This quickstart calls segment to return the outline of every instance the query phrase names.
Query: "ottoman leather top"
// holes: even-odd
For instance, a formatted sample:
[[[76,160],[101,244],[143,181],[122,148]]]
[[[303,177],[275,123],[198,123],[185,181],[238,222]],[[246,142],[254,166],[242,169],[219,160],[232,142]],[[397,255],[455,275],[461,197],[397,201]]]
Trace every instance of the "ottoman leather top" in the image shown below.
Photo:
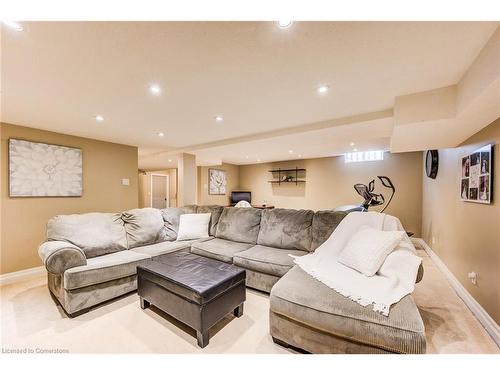
[[[201,305],[206,303],[234,286],[245,282],[246,275],[245,270],[236,266],[212,259],[185,252],[178,252],[176,253],[168,254],[158,259],[150,261],[137,267],[139,277],[145,278],[186,299]]]

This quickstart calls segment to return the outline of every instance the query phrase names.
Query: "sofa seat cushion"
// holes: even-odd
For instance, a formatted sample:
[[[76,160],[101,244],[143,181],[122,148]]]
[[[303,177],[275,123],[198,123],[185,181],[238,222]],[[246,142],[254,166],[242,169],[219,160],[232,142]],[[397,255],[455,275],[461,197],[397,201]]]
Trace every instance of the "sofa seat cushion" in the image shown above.
[[[411,295],[406,296],[393,306],[388,317],[373,311],[371,306],[364,307],[338,293],[324,284],[318,281],[302,270],[299,266],[295,266],[275,284],[271,291],[270,300],[270,308],[273,312],[310,327],[346,339],[397,353],[425,353],[426,342],[423,322]]]
[[[234,264],[247,269],[275,276],[281,277],[293,267],[293,258],[288,255],[301,256],[308,254],[306,251],[281,249],[257,245],[247,250],[239,253],[234,256],[233,261]]]
[[[215,238],[208,241],[200,242],[196,242],[192,244],[191,249],[192,253],[226,262],[228,263],[232,263],[234,254],[241,252],[248,249],[254,245],[245,243],[235,242],[217,238]]]
[[[193,241],[165,241],[159,243],[143,246],[137,247],[130,250],[137,253],[147,255],[151,257],[154,257],[169,253],[186,249],[189,250],[191,245]]]
[[[122,251],[93,258],[87,260],[87,265],[71,268],[65,271],[64,276],[64,289],[71,290],[101,283],[136,274],[136,266],[145,262],[144,261],[150,259],[150,255],[140,253],[129,250]]]
[[[231,241],[256,244],[259,232],[262,212],[264,210],[253,208],[247,208],[225,207],[220,216],[216,231],[216,237],[219,238]]]
[[[120,213],[86,213],[82,214],[59,215],[52,218],[48,221],[47,228],[47,239],[53,241],[65,241],[75,245],[82,250],[87,258],[90,258],[127,249],[127,240],[123,221]]]
[[[288,249],[309,251],[311,247],[312,237],[312,221],[314,212],[310,210],[283,209],[279,208],[277,209],[268,209],[263,211],[257,243],[260,245],[284,249]]]
[[[166,230],[161,211],[155,208],[143,208],[139,209],[133,209],[122,213],[122,219],[124,222],[128,245],[128,250],[139,246],[143,246],[166,240]]]

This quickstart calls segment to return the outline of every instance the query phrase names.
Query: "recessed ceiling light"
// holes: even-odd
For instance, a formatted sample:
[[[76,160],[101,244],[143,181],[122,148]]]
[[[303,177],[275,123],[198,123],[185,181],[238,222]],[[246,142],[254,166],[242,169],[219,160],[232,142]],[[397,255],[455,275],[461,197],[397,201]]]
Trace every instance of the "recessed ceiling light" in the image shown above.
[[[159,132],[156,134],[160,137],[163,137],[164,135],[164,133],[163,132]]]
[[[23,27],[19,23],[11,21],[2,21],[4,25],[5,25],[10,28],[17,31],[23,31]]]
[[[172,161],[172,159],[168,159],[168,162],[171,163]]]
[[[352,142],[350,144],[351,147],[355,146],[355,144],[356,143]]]
[[[161,91],[161,87],[157,84],[153,84],[151,85],[150,85],[149,89],[151,93],[152,94],[156,96],[160,95],[162,90]]]
[[[293,23],[293,21],[289,20],[282,20],[278,21],[278,27],[282,29],[290,28]]]
[[[293,150],[288,150],[289,155],[290,154],[293,154]]]
[[[99,122],[103,122],[104,121],[104,117],[101,115],[97,115],[94,117],[95,121]]]
[[[215,121],[218,122],[223,122],[224,118],[222,117],[224,116],[218,115],[214,117]]]
[[[320,94],[324,94],[329,91],[329,86],[327,85],[322,85],[317,88],[317,92]]]

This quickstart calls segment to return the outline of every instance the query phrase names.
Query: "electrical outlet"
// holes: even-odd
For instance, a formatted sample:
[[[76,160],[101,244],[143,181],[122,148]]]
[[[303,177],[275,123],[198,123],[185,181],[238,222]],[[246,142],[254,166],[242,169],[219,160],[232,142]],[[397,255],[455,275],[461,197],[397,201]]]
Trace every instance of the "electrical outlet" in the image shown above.
[[[127,178],[123,178],[121,181],[122,186],[129,186],[130,184],[130,180]]]
[[[472,283],[472,284],[477,285],[477,274],[474,272],[472,271],[468,273],[468,277]]]

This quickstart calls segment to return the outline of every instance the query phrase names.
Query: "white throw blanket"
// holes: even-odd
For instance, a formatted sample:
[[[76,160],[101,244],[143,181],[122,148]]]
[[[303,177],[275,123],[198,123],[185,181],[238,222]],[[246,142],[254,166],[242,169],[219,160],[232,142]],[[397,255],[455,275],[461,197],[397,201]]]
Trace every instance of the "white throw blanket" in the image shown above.
[[[389,254],[379,271],[373,276],[369,277],[338,262],[337,257],[352,236],[363,226],[367,225],[379,230],[404,230],[398,218],[389,215],[369,212],[365,213],[357,212],[352,212],[343,219],[328,239],[311,254],[295,258],[294,262],[300,266],[304,271],[344,296],[349,298],[363,306],[373,304],[373,310],[380,312],[385,316],[389,315],[390,306],[405,296],[413,292],[418,271],[421,260],[416,254],[416,250],[406,234],[403,239],[393,252]]]

